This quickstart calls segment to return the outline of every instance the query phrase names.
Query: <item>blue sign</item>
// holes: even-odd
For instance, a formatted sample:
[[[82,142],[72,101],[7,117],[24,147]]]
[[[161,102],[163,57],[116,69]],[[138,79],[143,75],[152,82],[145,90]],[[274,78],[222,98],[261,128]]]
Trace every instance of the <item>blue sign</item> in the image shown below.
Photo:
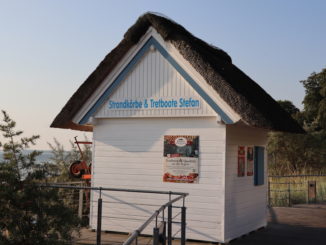
[[[192,99],[191,97],[189,98],[169,99],[165,99],[161,98],[157,99],[152,98],[139,100],[127,99],[120,101],[109,100],[108,105],[108,109],[114,110],[129,109],[196,109],[200,108],[200,101],[197,99]]]

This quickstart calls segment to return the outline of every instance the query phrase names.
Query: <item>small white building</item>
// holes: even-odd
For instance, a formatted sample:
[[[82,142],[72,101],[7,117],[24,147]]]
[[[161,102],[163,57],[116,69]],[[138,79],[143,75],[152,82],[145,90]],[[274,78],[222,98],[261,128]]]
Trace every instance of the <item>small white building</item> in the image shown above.
[[[93,131],[92,185],[104,187],[176,191],[190,193],[186,200],[187,212],[187,238],[192,239],[219,242],[226,242],[256,229],[266,226],[267,204],[266,142],[268,131],[274,130],[278,131],[301,132],[302,130],[288,114],[257,84],[233,64],[227,53],[195,37],[181,26],[173,21],[157,14],[147,13],[139,18],[135,24],[126,32],[122,41],[110,52],[70,99],[51,125],[53,127],[89,131]],[[103,220],[102,229],[128,232],[137,228],[167,197],[126,193],[103,195],[104,206],[102,211],[107,218]],[[96,202],[92,203],[90,225],[96,230]],[[97,197],[93,194],[92,198],[96,201]]]

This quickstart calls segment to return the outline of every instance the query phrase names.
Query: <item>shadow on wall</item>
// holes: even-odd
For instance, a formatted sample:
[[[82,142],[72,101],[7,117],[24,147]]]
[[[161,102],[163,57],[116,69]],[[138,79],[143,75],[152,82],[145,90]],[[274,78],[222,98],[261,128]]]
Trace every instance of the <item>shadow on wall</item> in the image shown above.
[[[163,158],[163,144],[164,142],[163,135],[198,135],[198,129],[212,130],[212,131],[216,130],[216,119],[212,117],[209,121],[207,118],[194,118],[190,119],[184,118],[173,118],[173,121],[169,118],[152,118],[148,119],[138,118],[129,118],[128,120],[122,119],[99,119],[97,125],[96,129],[94,132],[94,139],[96,139],[96,146],[97,150],[105,149],[105,151],[110,152],[110,150],[117,151],[134,153],[138,152],[151,153],[161,153]]]

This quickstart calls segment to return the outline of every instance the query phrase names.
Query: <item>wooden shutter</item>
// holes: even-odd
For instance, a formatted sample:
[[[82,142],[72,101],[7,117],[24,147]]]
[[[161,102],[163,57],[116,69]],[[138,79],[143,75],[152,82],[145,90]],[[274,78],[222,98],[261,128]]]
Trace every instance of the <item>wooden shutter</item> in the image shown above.
[[[263,185],[264,183],[264,147],[256,146],[255,145],[254,155],[255,153],[254,164],[254,185]]]

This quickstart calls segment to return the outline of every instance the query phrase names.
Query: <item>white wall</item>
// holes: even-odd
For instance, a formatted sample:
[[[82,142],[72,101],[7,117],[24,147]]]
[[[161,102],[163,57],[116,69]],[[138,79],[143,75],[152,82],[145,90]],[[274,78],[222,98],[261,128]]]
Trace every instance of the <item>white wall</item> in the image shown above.
[[[223,241],[224,237],[223,226],[224,216],[225,150],[225,125],[218,123],[216,117],[207,117],[205,118],[158,118],[144,119],[138,118],[130,119],[97,119],[97,123],[94,127],[94,146],[93,173],[92,185],[97,186],[117,188],[147,189],[156,190],[188,192],[190,195],[186,198],[187,214],[187,238],[212,241]],[[130,232],[137,228],[160,205],[168,200],[167,196],[151,194],[117,193],[102,193],[104,204],[104,217],[102,229],[107,230]],[[163,171],[163,135],[199,135],[200,156],[199,161],[199,184],[167,183],[162,181]],[[91,218],[90,223],[92,228],[96,228],[97,211],[96,202],[91,205]],[[96,192],[93,196],[93,201],[98,199]],[[174,227],[173,234],[180,228]],[[151,227],[147,232],[153,232]],[[130,221],[131,217],[135,221]],[[130,202],[135,204],[125,203]]]
[[[237,124],[235,125],[226,125],[226,178],[225,213],[225,241],[229,241],[235,238],[264,226],[267,224],[266,218],[267,206],[267,169],[266,150],[265,153],[265,172],[264,185],[254,186],[254,176],[237,177],[238,155],[238,146],[266,146],[267,132],[268,131]]]

